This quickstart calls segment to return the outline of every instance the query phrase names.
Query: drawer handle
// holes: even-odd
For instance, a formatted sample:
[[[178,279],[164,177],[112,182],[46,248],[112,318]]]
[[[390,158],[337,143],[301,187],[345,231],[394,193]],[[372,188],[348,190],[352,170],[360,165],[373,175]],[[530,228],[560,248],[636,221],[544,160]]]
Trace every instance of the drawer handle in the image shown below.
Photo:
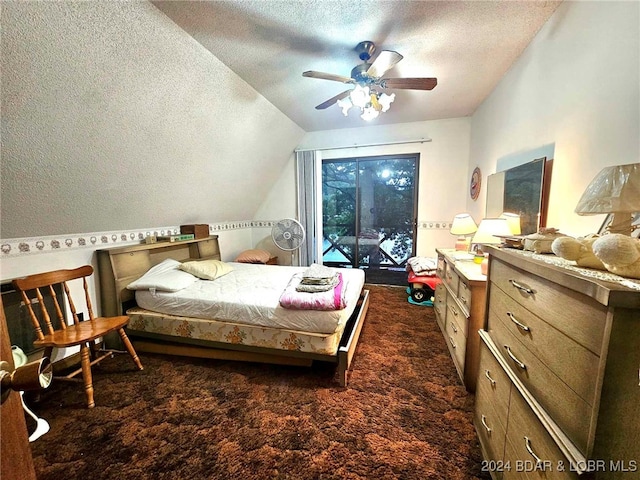
[[[481,422],[484,427],[489,435],[491,435],[492,430],[487,424],[485,415],[482,415],[481,418]]]
[[[493,388],[494,387],[496,386],[496,381],[490,376],[490,372],[487,368],[487,370],[485,370],[485,376],[490,382]]]
[[[522,370],[526,370],[526,365],[519,360],[511,351],[510,347],[508,345],[504,345],[505,350],[506,349],[509,356]]]
[[[468,286],[466,284],[461,282],[461,286],[466,290],[468,290]]]
[[[526,436],[524,436],[525,442],[525,446],[528,452],[534,459],[536,463],[536,469],[538,469],[540,465],[544,464],[543,463],[541,459],[536,455],[531,446],[531,444],[530,439]]]
[[[450,344],[451,344],[454,349],[458,348],[457,347],[453,339],[451,338],[453,337],[449,337]]]
[[[530,327],[518,321],[515,317],[511,312],[507,312],[507,315],[513,323],[514,323],[522,330],[526,332],[530,332]]]
[[[452,328],[454,332],[454,333],[458,333],[458,330],[454,323],[450,323]]]
[[[530,288],[524,286],[520,284],[516,281],[510,278],[509,282],[516,288],[532,296],[535,292]]]

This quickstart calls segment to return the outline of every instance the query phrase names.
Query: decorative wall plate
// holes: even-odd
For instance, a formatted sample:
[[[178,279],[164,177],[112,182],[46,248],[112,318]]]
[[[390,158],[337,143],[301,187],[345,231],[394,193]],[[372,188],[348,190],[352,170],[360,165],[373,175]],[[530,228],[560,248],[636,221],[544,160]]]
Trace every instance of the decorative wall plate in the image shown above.
[[[479,195],[481,187],[482,177],[481,170],[477,166],[473,172],[471,177],[470,186],[470,195],[473,200],[477,199]]]

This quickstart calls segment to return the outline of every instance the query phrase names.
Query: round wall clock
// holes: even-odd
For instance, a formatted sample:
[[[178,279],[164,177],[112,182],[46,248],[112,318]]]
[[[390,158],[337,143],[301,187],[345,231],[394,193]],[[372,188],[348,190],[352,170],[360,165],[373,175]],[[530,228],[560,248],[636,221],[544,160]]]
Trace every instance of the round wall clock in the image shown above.
[[[481,187],[482,176],[481,171],[477,166],[473,172],[471,177],[470,186],[470,195],[473,200],[477,199],[479,195]]]

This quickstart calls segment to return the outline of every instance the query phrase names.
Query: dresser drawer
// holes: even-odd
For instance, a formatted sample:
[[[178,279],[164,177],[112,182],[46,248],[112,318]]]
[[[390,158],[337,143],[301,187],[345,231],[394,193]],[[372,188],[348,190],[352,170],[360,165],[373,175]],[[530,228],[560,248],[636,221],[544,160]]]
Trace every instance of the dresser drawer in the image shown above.
[[[563,382],[531,352],[510,332],[505,324],[490,311],[489,322],[489,333],[501,354],[513,371],[564,432],[585,455],[589,439],[592,407],[580,397]],[[585,374],[592,374],[596,372],[585,372]]]
[[[462,328],[458,322],[457,318],[453,317],[450,313],[451,311],[449,303],[447,307],[448,312],[446,322],[445,339],[448,344],[454,360],[459,371],[462,377],[465,366],[466,342],[466,337]],[[466,318],[462,320],[466,322]]]
[[[458,290],[459,276],[455,271],[453,265],[449,263],[446,263],[446,266],[444,280],[447,285],[453,294],[457,296],[458,294]]]
[[[436,287],[434,297],[434,310],[436,314],[436,319],[442,331],[444,329],[446,315],[447,293],[446,288],[443,283],[439,283]]]
[[[476,389],[476,398],[474,416],[474,424],[487,462],[484,463],[494,478],[501,478],[502,474],[503,460],[511,382],[486,345],[481,340],[479,371]]]
[[[511,387],[511,381],[492,353],[482,340],[480,343],[480,360],[476,390],[476,415],[481,410],[485,413],[490,412],[494,412],[498,421],[506,427],[508,406],[509,406],[509,395]]]
[[[530,480],[578,480],[578,475],[571,471],[569,462],[560,450],[518,391],[514,387],[511,394],[504,463],[509,464],[509,468],[505,470],[503,478],[507,479]]]
[[[593,352],[600,356],[602,347],[606,322],[607,308],[589,297],[508,265],[494,258],[491,263],[490,280],[523,307]]]
[[[471,302],[472,298],[471,289],[467,282],[461,278],[459,279],[458,294],[458,298],[463,307],[467,312],[471,312]]]
[[[443,279],[445,278],[446,268],[446,263],[444,257],[440,254],[437,259],[436,275],[440,278]]]
[[[449,294],[447,297],[447,301],[446,305],[447,309],[447,315],[446,319],[447,323],[450,321],[455,319],[458,324],[458,327],[462,330],[465,337],[468,335],[467,328],[468,330],[468,318],[465,312],[461,308],[458,304],[453,296]]]
[[[492,316],[501,320],[505,328],[514,336],[519,339],[522,344],[587,403],[593,405],[597,394],[599,365],[600,359],[594,353],[551,326],[530,312],[494,284],[490,290],[490,296],[489,303]]]

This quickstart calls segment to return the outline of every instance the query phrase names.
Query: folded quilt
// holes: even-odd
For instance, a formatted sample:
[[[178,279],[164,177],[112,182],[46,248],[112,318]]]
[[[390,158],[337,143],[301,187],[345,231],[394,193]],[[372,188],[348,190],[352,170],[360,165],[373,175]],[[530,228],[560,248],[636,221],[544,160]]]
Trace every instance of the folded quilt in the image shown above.
[[[327,280],[317,284],[313,283],[306,283],[304,277],[302,279],[300,283],[296,286],[296,291],[301,292],[307,292],[311,293],[322,292],[333,290],[338,283],[340,279],[338,274],[335,274],[333,278]]]
[[[346,290],[346,284],[343,280],[341,273],[337,273],[338,282],[332,289],[322,292],[314,292],[316,293],[296,291],[296,287],[302,282],[303,274],[297,274],[293,275],[289,283],[282,294],[279,301],[283,308],[303,310],[339,310],[346,307],[346,300],[344,295]]]
[[[334,278],[336,274],[335,270],[329,267],[317,264],[314,263],[304,271],[302,275],[303,279],[306,283],[310,283],[314,282],[318,283],[324,281],[330,280]]]
[[[437,259],[425,257],[412,257],[407,260],[407,271],[410,268],[417,275],[431,276],[436,274],[437,264]]]

